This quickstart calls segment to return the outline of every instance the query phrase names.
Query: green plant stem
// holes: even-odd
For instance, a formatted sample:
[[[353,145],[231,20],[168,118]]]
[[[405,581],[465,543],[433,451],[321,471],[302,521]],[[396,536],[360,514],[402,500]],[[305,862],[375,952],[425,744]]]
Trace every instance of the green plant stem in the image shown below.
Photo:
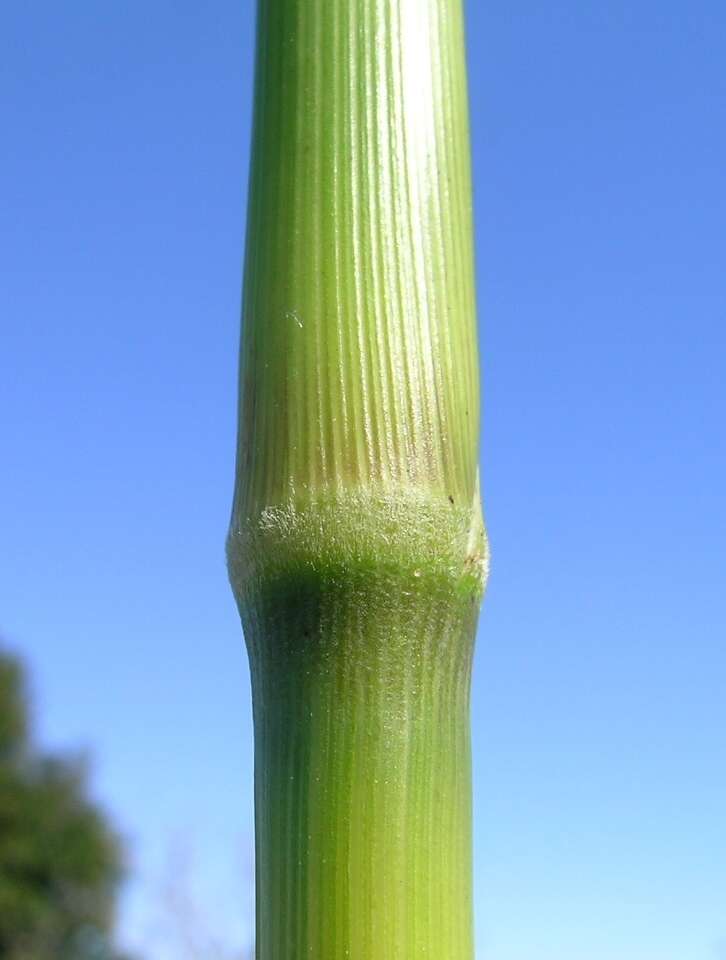
[[[469,691],[474,631],[488,561],[477,477],[478,389],[465,62],[461,0],[261,0],[258,10],[256,97],[248,224],[236,489],[228,547],[230,577],[240,609],[251,662],[255,724],[257,875],[257,948],[259,960],[470,960],[472,952]]]
[[[397,958],[440,957],[452,960],[471,957],[471,841],[468,701],[471,657],[462,635],[473,636],[473,605],[462,601],[452,609],[445,588],[442,595],[430,581],[413,585],[401,602],[391,605],[391,583],[372,580],[366,571],[358,584],[349,579],[344,590],[321,591],[313,605],[297,605],[263,619],[260,649],[253,666],[258,785],[258,956],[264,958]]]

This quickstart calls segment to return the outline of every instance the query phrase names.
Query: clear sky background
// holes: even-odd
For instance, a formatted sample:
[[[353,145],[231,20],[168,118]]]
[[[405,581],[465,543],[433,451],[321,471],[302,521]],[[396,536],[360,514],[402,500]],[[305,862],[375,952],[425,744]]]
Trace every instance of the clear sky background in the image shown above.
[[[482,457],[485,505],[493,547],[493,571],[481,619],[473,694],[477,943],[480,960],[715,960],[726,957],[726,9],[722,0],[488,1],[469,4],[470,72],[483,385]],[[120,920],[121,934],[152,960],[181,956],[170,931],[189,917],[184,898],[229,942],[245,943],[251,929],[252,799],[251,719],[246,655],[222,557],[233,479],[237,347],[251,96],[252,0],[3,1],[0,17],[0,633],[30,661],[39,736],[48,747],[87,748],[94,758],[92,786],[128,839],[131,873]]]

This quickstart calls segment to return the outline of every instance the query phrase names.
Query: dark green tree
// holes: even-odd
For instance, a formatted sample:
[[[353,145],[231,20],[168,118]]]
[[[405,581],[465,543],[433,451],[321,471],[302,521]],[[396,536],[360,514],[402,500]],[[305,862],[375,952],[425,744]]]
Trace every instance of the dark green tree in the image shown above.
[[[120,842],[104,816],[88,796],[84,764],[68,758],[45,755],[36,748],[30,735],[24,672],[20,660],[0,649],[0,957],[4,960],[124,960],[111,946],[115,896],[122,876],[122,854]]]

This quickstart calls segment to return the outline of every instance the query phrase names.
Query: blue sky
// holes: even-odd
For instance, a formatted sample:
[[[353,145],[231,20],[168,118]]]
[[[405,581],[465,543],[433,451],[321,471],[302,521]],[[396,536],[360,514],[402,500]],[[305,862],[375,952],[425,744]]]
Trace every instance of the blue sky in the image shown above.
[[[726,394],[726,146],[725,6],[716,2],[489,2],[469,5],[470,74],[483,380],[482,458],[485,506],[493,545],[493,572],[481,620],[473,694],[477,940],[480,960],[717,960],[726,956]],[[245,942],[251,921],[251,723],[246,655],[224,568],[223,545],[232,488],[238,323],[249,131],[253,8],[250,0],[202,5],[183,0],[54,3],[5,0],[0,13],[0,325],[0,432],[4,462],[0,479],[0,632],[31,664],[38,734],[49,747],[87,748],[93,758],[93,787],[128,839],[132,871],[120,919],[124,940],[145,945],[150,960],[166,960],[181,895],[193,897],[206,922],[232,942]]]

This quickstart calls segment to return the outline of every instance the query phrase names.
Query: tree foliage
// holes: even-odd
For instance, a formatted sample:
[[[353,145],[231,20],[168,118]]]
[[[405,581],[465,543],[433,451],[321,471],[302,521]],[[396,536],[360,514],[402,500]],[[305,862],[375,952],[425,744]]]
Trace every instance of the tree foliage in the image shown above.
[[[24,673],[21,661],[0,649],[0,956],[5,960],[124,960],[111,946],[114,901],[123,868],[120,843],[101,811],[88,796],[84,766],[80,761],[41,753],[31,741]]]

